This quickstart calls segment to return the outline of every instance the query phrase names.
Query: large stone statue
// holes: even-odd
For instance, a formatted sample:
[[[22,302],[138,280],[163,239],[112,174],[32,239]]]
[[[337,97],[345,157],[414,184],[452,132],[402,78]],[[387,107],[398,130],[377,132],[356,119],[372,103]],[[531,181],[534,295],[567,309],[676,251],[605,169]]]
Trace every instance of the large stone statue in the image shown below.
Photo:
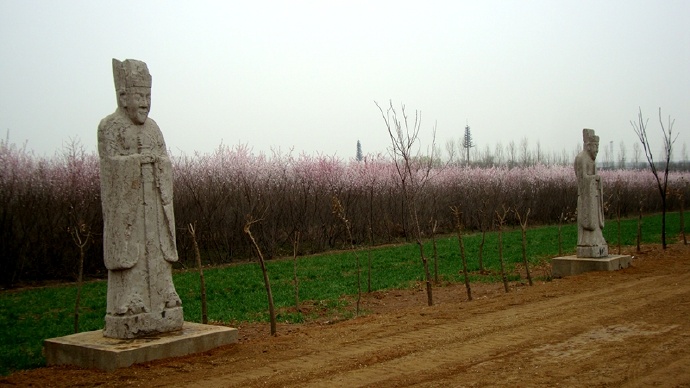
[[[577,203],[578,236],[577,249],[577,257],[588,258],[600,258],[608,256],[608,246],[603,236],[602,231],[604,224],[603,192],[601,178],[597,173],[595,161],[598,153],[599,137],[595,135],[593,129],[583,129],[584,149],[575,158],[575,171],[577,178],[577,190],[578,194]]]
[[[102,205],[104,221],[104,261],[108,271],[107,311],[103,336],[117,338],[131,338],[182,329],[183,321],[181,302],[172,282],[172,263],[178,260],[175,238],[172,167],[161,131],[156,123],[148,117],[151,100],[151,76],[145,63],[137,60],[119,61],[113,58],[113,70],[118,107],[115,112],[102,120],[98,128],[98,148],[99,152]]]

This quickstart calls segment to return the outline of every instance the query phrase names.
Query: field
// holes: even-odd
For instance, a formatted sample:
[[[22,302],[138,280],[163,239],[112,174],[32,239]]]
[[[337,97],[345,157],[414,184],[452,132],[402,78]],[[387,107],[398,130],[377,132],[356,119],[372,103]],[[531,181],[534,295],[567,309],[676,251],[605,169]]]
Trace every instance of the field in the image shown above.
[[[635,255],[632,267],[618,272],[592,273],[547,282],[539,281],[532,288],[521,282],[512,282],[510,293],[504,293],[500,284],[474,284],[475,300],[468,302],[461,284],[436,288],[436,306],[425,307],[425,294],[421,288],[373,292],[366,297],[364,305],[370,314],[341,322],[328,317],[302,324],[280,324],[278,337],[269,337],[266,324],[240,324],[240,342],[202,354],[140,365],[110,373],[66,367],[43,368],[16,373],[0,380],[0,384],[11,386],[201,386],[205,387],[288,386],[547,386],[685,386],[690,384],[690,300],[690,247],[677,243],[664,252],[658,245],[644,245],[640,254],[633,249],[626,250]]]

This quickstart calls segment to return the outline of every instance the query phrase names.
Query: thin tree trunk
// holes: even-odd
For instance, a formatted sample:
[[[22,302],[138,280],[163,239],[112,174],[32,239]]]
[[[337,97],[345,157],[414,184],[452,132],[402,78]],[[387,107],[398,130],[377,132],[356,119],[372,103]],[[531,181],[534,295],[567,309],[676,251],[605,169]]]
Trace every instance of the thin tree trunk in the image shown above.
[[[367,292],[371,294],[371,286],[372,264],[372,250],[374,246],[373,221],[373,186],[370,187],[369,206],[369,227],[370,247],[368,251],[368,271]]]
[[[617,254],[621,255],[621,229],[620,208],[620,198],[618,202],[616,217],[617,217]]]
[[[200,279],[201,296],[202,318],[202,323],[207,325],[208,321],[207,306],[207,302],[205,280],[202,265],[200,252],[196,238],[194,225],[190,223],[188,226],[188,230],[192,238],[192,241],[195,254],[196,262],[199,271]]]
[[[263,275],[268,301],[269,306],[270,324],[271,335],[275,336],[277,332],[276,316],[275,311],[274,303],[271,290],[270,282],[268,274],[263,255],[260,249],[251,232],[250,228],[252,223],[257,221],[248,221],[244,227],[244,231],[249,237],[253,246],[258,254],[259,262]]]
[[[77,281],[77,293],[75,302],[74,325],[74,333],[78,333],[79,331],[80,305],[83,280],[83,273],[85,254],[85,248],[90,238],[91,234],[90,230],[84,223],[73,230],[70,230],[73,240],[79,249],[79,259]],[[82,231],[86,234],[82,241]]]
[[[639,253],[641,250],[642,229],[642,203],[640,200],[639,213],[637,225],[637,238],[636,243],[637,241],[636,251]]]
[[[479,269],[481,274],[485,274],[486,272],[483,261],[483,253],[485,242],[486,230],[482,226],[482,238],[479,247],[478,255],[478,259]]]
[[[404,188],[403,191],[403,195],[401,200],[402,202],[401,212],[401,216],[402,220],[401,219],[402,232],[404,236],[406,242],[410,241],[407,225],[406,208],[409,212],[409,206],[406,201],[406,197],[405,199],[406,193]]]
[[[533,283],[531,275],[527,258],[526,248],[527,244],[526,231],[528,220],[529,215],[531,209],[528,208],[525,216],[524,223],[516,209],[514,214],[516,214],[521,227],[522,243],[522,255],[528,281],[530,286],[533,286]]]
[[[425,273],[427,298],[428,306],[433,306],[433,294],[430,274],[428,262],[427,258],[425,257],[423,244],[421,240],[417,238],[417,244],[420,252],[420,256],[422,260]]]
[[[530,270],[529,265],[527,258],[526,249],[527,242],[526,235],[526,231],[524,227],[522,230],[522,250],[523,262],[525,267],[526,273],[528,280],[530,286],[533,286],[533,283]]]
[[[466,256],[465,252],[462,232],[461,221],[461,214],[460,210],[456,207],[452,207],[451,209],[455,217],[456,222],[457,234],[458,238],[462,264],[463,268],[464,281],[465,283],[468,300],[471,301],[472,299],[471,287],[469,279],[467,264]]]
[[[424,248],[423,243],[421,239],[421,229],[419,223],[416,206],[416,202],[412,199],[410,210],[412,214],[414,224],[416,241],[419,249],[421,259],[423,264],[425,275],[427,298],[428,306],[433,306],[433,296],[432,285],[428,261],[424,253]]]
[[[367,252],[368,254],[368,270],[367,289],[367,293],[371,293],[372,288],[371,287],[372,263],[372,251],[374,243],[373,236],[373,231],[370,223],[369,231],[370,239],[370,246]]]
[[[361,265],[359,256],[354,246],[355,245],[352,245],[352,249],[356,259],[357,271],[357,287],[358,295],[356,303],[356,312],[355,316],[359,316],[360,312],[361,300],[362,296],[361,277]]]
[[[509,291],[509,289],[506,275],[504,262],[503,255],[502,233],[502,229],[500,226],[499,228],[498,240],[499,244],[499,256],[501,269],[502,279],[505,291],[507,294]]]
[[[360,311],[361,297],[362,292],[361,289],[361,265],[359,256],[357,251],[354,245],[353,240],[351,229],[349,221],[346,217],[345,210],[338,198],[334,195],[332,198],[332,212],[341,220],[344,225],[346,229],[347,235],[349,242],[350,248],[355,256],[356,260],[357,272],[357,281],[358,297],[356,303],[356,316],[359,316]]]
[[[506,294],[509,290],[505,268],[503,253],[502,228],[506,215],[508,211],[504,208],[504,213],[502,217],[497,211],[496,213],[498,217],[499,221],[498,240],[498,245],[499,257],[502,279],[503,283]]]
[[[558,230],[558,255],[561,256],[563,255],[562,246],[562,222],[564,217],[564,213],[562,212],[559,219]]]
[[[299,231],[296,231],[293,243],[293,278],[294,290],[295,306],[297,311],[301,312],[300,308],[299,291],[299,285],[297,267],[298,267],[297,254],[300,235]]]
[[[667,249],[666,234],[666,200],[665,195],[662,195],[662,232],[661,230],[662,238],[662,247],[665,251]]]
[[[434,262],[434,278],[435,284],[439,285],[438,264],[438,253],[436,239],[436,237],[437,221],[431,220],[432,228],[431,232],[433,252]]]
[[[77,286],[77,292],[75,305],[74,324],[74,333],[78,333],[79,331],[80,304],[82,286],[83,282],[84,253],[84,245],[79,245],[80,252],[79,267],[78,271]]]
[[[679,217],[681,234],[682,236],[684,246],[685,245],[687,245],[687,239],[685,230],[684,215],[684,194],[681,192],[680,196],[679,194],[680,208]]]

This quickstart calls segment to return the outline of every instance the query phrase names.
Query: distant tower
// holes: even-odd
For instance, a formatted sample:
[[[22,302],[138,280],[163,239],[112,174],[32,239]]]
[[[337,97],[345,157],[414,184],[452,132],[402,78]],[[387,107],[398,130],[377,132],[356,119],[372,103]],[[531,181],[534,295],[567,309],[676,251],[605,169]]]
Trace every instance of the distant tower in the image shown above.
[[[473,142],[469,124],[466,124],[462,145],[466,150],[466,165],[470,166],[469,165],[470,161],[470,149],[476,145]]]
[[[361,143],[358,139],[357,141],[356,156],[356,160],[358,161],[362,161],[363,159],[363,157]]]

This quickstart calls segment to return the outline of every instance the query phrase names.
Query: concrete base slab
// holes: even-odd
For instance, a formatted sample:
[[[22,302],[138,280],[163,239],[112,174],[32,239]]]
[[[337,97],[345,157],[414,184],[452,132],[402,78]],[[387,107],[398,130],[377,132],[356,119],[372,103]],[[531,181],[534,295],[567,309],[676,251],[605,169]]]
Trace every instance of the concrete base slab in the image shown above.
[[[238,330],[233,328],[185,322],[181,330],[135,339],[117,339],[104,337],[102,330],[86,332],[45,340],[43,350],[48,366],[55,365],[74,365],[85,368],[95,368],[110,371],[140,363],[166,358],[182,356],[194,353],[207,351],[217,347],[238,342]]]
[[[601,258],[581,258],[573,255],[571,256],[557,257],[552,259],[552,277],[559,277],[570,276],[591,271],[613,271],[629,267],[632,261],[632,257],[628,255],[611,255]]]

